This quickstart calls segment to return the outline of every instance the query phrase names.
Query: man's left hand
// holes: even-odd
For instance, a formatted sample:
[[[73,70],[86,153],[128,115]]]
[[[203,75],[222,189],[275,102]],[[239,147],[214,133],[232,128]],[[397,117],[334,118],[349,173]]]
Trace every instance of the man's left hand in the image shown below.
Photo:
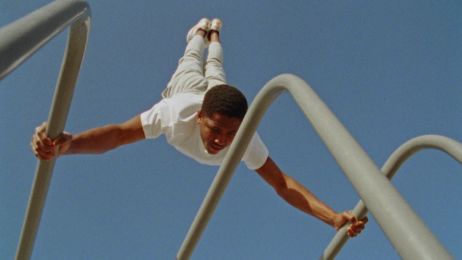
[[[338,230],[342,227],[349,222],[350,223],[351,223],[349,227],[347,232],[349,237],[354,237],[360,233],[364,229],[365,225],[368,221],[368,220],[367,216],[360,220],[359,220],[355,217],[351,211],[347,211],[337,214],[334,220],[334,226],[336,230]]]

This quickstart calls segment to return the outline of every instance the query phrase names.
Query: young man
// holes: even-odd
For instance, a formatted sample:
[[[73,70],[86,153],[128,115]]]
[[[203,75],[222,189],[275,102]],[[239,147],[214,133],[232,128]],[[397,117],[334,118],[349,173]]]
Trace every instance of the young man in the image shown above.
[[[31,144],[33,152],[39,159],[49,160],[65,154],[88,153],[102,153],[123,145],[149,138],[155,138],[164,134],[168,142],[181,152],[203,164],[220,165],[236,133],[247,110],[247,102],[243,94],[237,89],[226,84],[222,61],[223,57],[219,35],[222,25],[222,20],[202,18],[187,34],[187,45],[184,55],[179,61],[178,67],[162,94],[163,99],[149,110],[123,123],[94,128],[75,135],[65,132],[53,141],[45,135],[46,123],[36,128]],[[255,134],[242,159],[250,170],[254,170],[287,202],[300,210],[317,218],[337,229],[350,222],[348,232],[349,236],[357,236],[362,230],[368,218],[358,220],[349,212],[336,212],[317,198],[309,191],[295,180],[281,171],[269,155],[268,151],[259,136]],[[203,54],[208,45],[208,55],[204,67]]]

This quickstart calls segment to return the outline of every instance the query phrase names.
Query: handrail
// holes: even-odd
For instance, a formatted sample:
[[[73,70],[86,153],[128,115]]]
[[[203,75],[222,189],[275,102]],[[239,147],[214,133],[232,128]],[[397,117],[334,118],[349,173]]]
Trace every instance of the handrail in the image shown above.
[[[1,28],[0,29],[0,80],[4,78],[50,40],[62,31],[71,25],[78,28],[81,23],[85,24],[89,22],[90,13],[90,9],[88,5],[85,1],[77,0],[73,1],[65,0],[61,0],[49,4]],[[85,37],[80,42],[86,42],[86,32],[74,32],[72,38],[78,38]],[[89,24],[84,28],[89,30]]]
[[[381,169],[383,174],[388,178],[391,179],[404,162],[420,150],[427,149],[437,149],[446,153],[462,164],[462,144],[447,137],[436,135],[424,135],[422,136],[416,137],[404,143],[393,152]],[[348,239],[346,226],[339,230],[325,249],[320,259],[333,259],[341,249]],[[367,214],[367,209],[363,202],[360,200],[354,208],[353,213],[360,218],[361,218]]]
[[[263,115],[275,98],[281,94],[284,90],[288,90],[309,120],[369,209],[402,258],[407,259],[452,259],[449,254],[401,196],[340,122],[309,86],[304,81],[297,77],[289,74],[283,74],[272,79],[262,88],[252,103],[226,156],[204,199],[198,212],[177,254],[177,259],[183,260],[189,258],[214,211],[241,158]]]
[[[0,29],[0,79],[5,77],[46,43],[63,30],[70,26],[70,30],[66,48],[48,119],[47,135],[52,138],[56,137],[63,131],[72,98],[75,85],[83,58],[87,42],[90,25],[90,6],[84,1],[77,1],[61,0],[54,1],[47,5]],[[16,254],[16,260],[30,259],[51,178],[55,160],[38,162],[26,213]]]

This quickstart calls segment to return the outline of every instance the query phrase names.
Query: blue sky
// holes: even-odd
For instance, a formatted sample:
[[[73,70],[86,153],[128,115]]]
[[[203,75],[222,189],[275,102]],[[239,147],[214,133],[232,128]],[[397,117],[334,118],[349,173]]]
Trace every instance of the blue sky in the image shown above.
[[[222,37],[225,54],[225,66],[229,83],[240,87],[251,100],[263,85],[276,75],[288,72],[296,74],[308,82],[380,167],[397,147],[408,139],[424,134],[439,134],[461,141],[462,119],[462,16],[462,5],[460,1],[272,1],[145,1],[89,1],[92,11],[92,26],[86,54],[66,127],[71,133],[106,124],[121,122],[147,109],[158,100],[184,49],[186,31],[201,17],[220,17],[224,22]],[[138,143],[98,156],[72,156],[60,158],[56,165],[32,259],[170,259],[174,258],[218,168],[200,165],[178,153],[162,138]],[[191,259],[317,259],[334,234],[332,229],[319,221],[288,206],[255,174],[241,165],[232,180]],[[68,33],[62,33],[0,83],[0,240],[0,259],[13,259],[33,179],[36,162],[29,149],[30,137],[35,126],[46,120]],[[274,159],[284,171],[298,180],[338,211],[353,208],[359,197],[289,95],[284,93],[270,108],[259,128],[260,133]],[[462,210],[461,165],[439,151],[427,150],[417,154],[405,164],[392,182],[456,259],[462,258],[460,242]],[[371,215],[370,222],[362,235],[350,241],[340,253],[337,259],[400,259]],[[49,2],[5,0],[0,3],[0,25],[4,25]]]

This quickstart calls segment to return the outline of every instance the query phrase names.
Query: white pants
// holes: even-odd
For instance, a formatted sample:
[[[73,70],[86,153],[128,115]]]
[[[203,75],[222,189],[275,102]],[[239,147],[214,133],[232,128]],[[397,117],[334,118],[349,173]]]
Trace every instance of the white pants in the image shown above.
[[[183,57],[179,59],[178,67],[167,85],[167,88],[162,93],[163,98],[169,97],[177,93],[187,92],[198,93],[202,93],[217,85],[226,84],[225,73],[223,67],[223,52],[221,44],[218,42],[214,42],[210,43],[206,63],[204,69],[204,62],[203,57],[205,50],[205,45],[204,38],[196,34],[190,41],[187,46]]]

